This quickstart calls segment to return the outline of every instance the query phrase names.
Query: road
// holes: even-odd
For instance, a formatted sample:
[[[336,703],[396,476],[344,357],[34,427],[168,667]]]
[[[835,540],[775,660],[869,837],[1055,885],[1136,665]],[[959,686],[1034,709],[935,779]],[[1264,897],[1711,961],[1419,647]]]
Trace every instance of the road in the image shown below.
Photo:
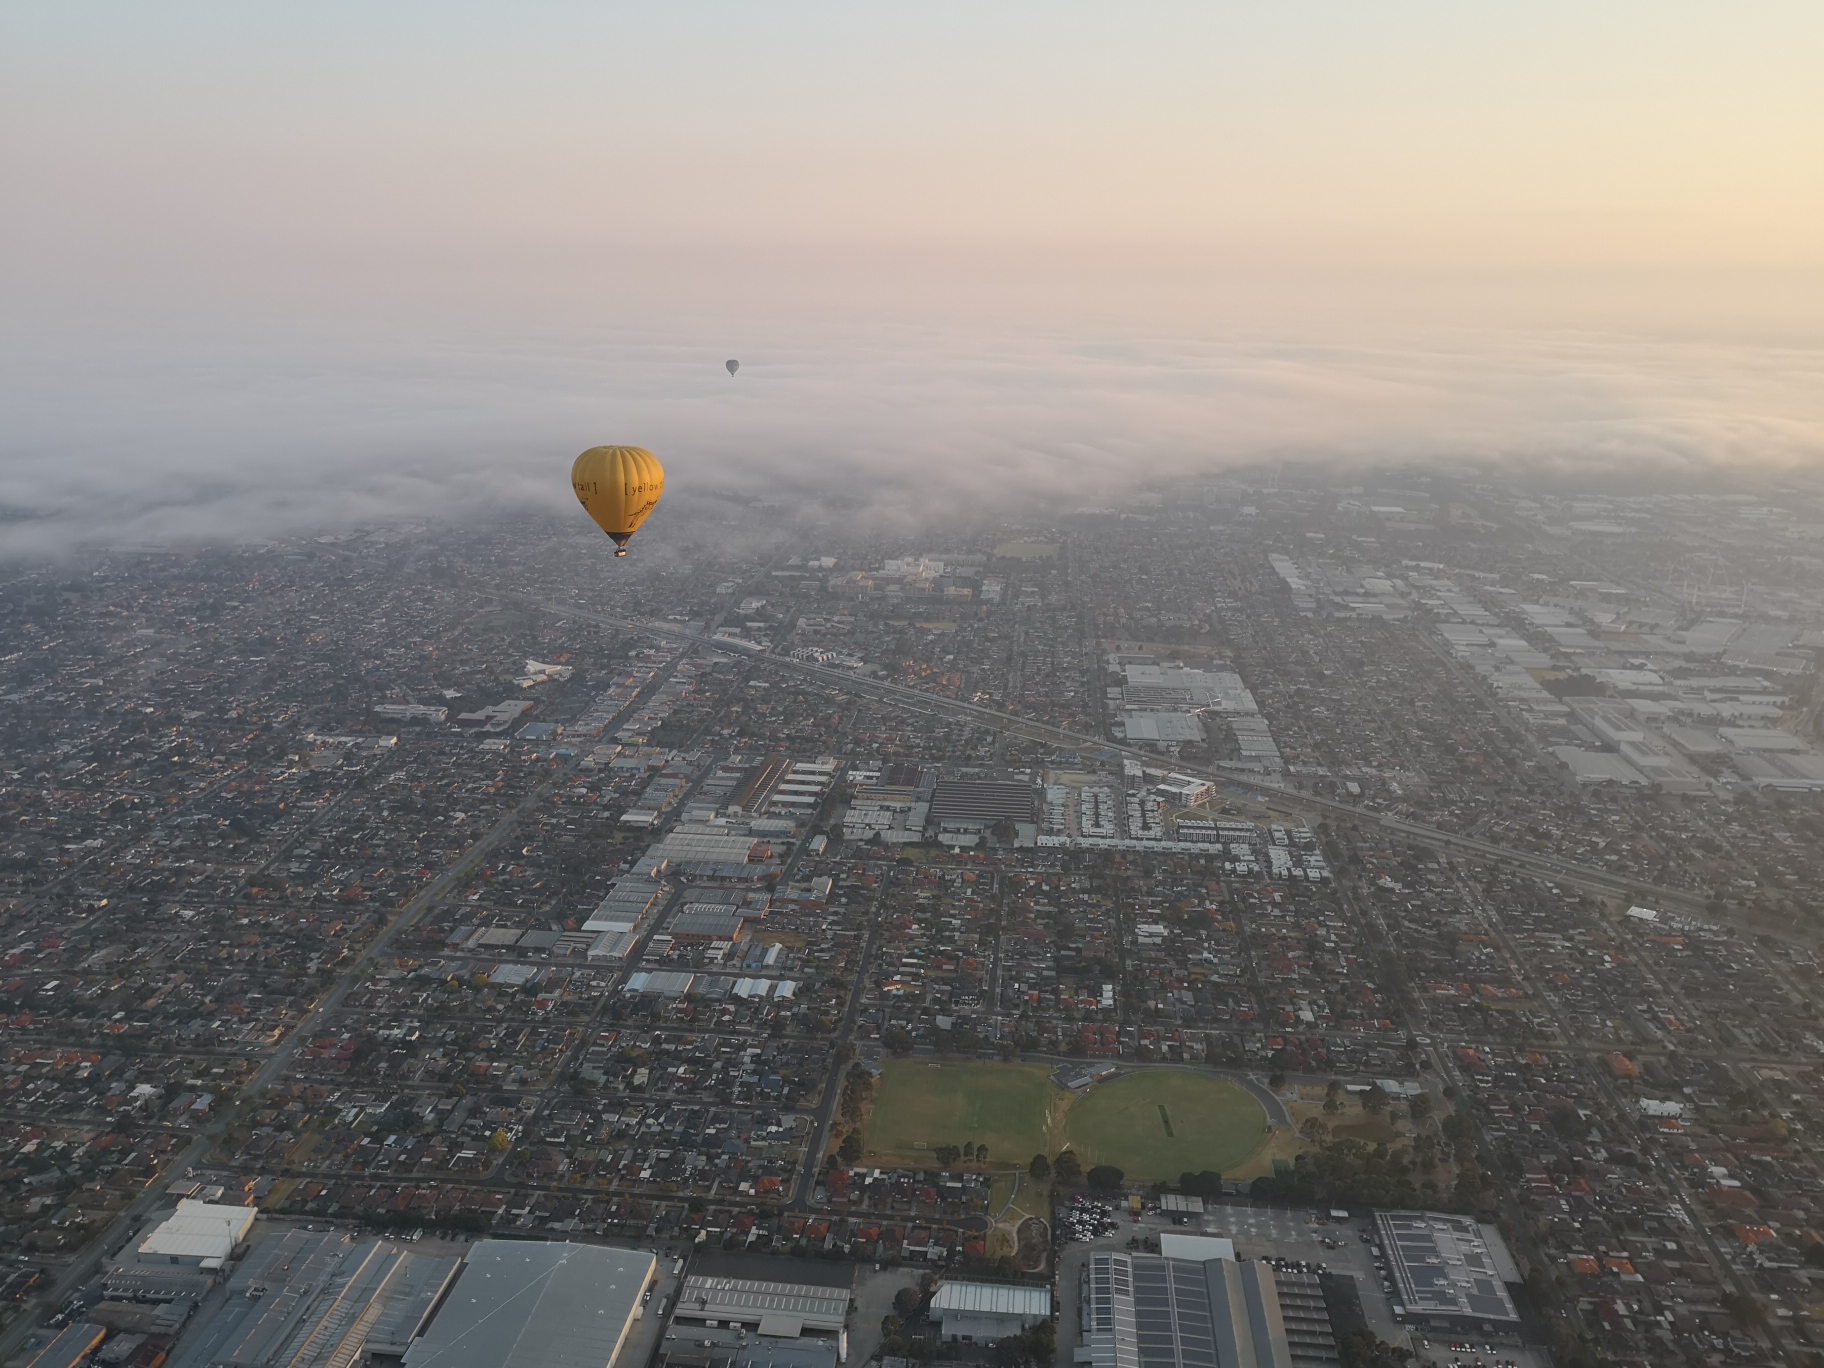
[[[827,1145],[830,1127],[849,1065],[842,1054],[842,1046],[851,1042],[868,980],[867,975],[877,941],[881,915],[894,874],[889,870],[883,877],[875,898],[866,941],[856,966],[848,1005],[833,1037],[837,1054],[824,1088],[824,1094],[814,1115],[814,1122],[797,1185],[790,1206],[795,1209],[809,1209],[817,1171]]]
[[[1681,913],[1798,944],[1812,946],[1824,936],[1791,928],[1762,926],[1750,920],[1714,914],[1701,894],[1662,886],[1543,852],[1518,849],[1383,813],[1352,803],[1309,793],[1248,771],[1181,765],[1180,772],[1247,787],[1293,805],[1335,815],[1367,827],[1423,841],[1438,849],[1482,860],[1498,860],[1555,881]],[[767,652],[745,651],[727,641],[651,620],[623,618],[511,591],[494,590],[496,597],[519,602],[556,617],[571,617],[626,631],[677,639],[743,656],[758,666],[793,673],[857,695],[876,698],[1012,734],[1119,755],[1158,768],[1162,756],[1108,739],[1034,722],[993,707],[936,696],[921,690]]]

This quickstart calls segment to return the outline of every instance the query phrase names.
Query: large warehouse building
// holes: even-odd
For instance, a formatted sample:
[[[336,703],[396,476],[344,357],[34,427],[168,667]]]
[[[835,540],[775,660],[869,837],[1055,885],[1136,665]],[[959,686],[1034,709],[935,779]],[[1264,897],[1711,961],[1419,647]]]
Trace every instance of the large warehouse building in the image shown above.
[[[1420,1324],[1466,1329],[1514,1325],[1520,1318],[1505,1283],[1519,1278],[1498,1233],[1468,1217],[1431,1212],[1387,1211],[1375,1215],[1376,1234],[1405,1314]]]
[[[253,1226],[257,1213],[252,1207],[221,1205],[185,1199],[180,1201],[175,1212],[142,1240],[137,1251],[138,1262],[193,1266],[205,1269],[220,1269]]]
[[[1292,1368],[1293,1362],[1272,1268],[1263,1263],[1216,1258],[1201,1260],[1108,1252],[1092,1254],[1084,1268],[1080,1302],[1083,1347],[1077,1358],[1098,1368]]]
[[[835,1342],[838,1360],[847,1360],[846,1322],[852,1295],[846,1288],[707,1275],[688,1276],[678,1298],[674,1318],[679,1321],[751,1328],[759,1336],[791,1341],[802,1337],[828,1337]]]
[[[424,1255],[399,1242],[352,1236],[346,1232],[291,1229],[273,1232],[254,1245],[228,1284],[225,1297],[211,1298],[168,1362],[170,1368],[324,1368],[331,1363],[353,1364],[377,1353],[401,1355],[424,1328],[458,1273],[459,1261],[454,1255]]]
[[[943,1339],[988,1344],[1051,1318],[1051,1295],[1049,1287],[952,1281],[943,1284],[931,1301],[931,1314],[941,1320]]]
[[[470,1248],[456,1281],[423,1336],[412,1341],[404,1357],[405,1368],[610,1368],[625,1342],[656,1272],[656,1260],[649,1252],[580,1244],[485,1240]]]

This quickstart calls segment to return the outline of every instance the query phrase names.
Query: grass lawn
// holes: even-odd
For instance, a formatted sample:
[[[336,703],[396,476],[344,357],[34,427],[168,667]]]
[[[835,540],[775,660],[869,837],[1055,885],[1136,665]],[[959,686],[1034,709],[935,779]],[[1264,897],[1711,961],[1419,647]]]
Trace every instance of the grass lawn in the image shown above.
[[[1048,1066],[993,1063],[933,1064],[921,1059],[894,1059],[885,1063],[863,1138],[865,1162],[919,1166],[932,1164],[931,1151],[941,1144],[987,1144],[991,1167],[1025,1166],[1036,1152],[1049,1152],[1048,1127],[1055,1086],[1050,1083]]]
[[[1400,1131],[1383,1117],[1357,1112],[1354,1116],[1340,1124],[1332,1125],[1332,1135],[1338,1138],[1351,1138],[1361,1140],[1372,1145],[1385,1143],[1390,1145],[1399,1138]]]
[[[1183,1172],[1210,1169],[1226,1173],[1241,1167],[1268,1139],[1267,1115],[1259,1102],[1245,1090],[1225,1080],[1186,1071],[1155,1068],[1128,1075],[1094,1087],[1071,1106],[1066,1124],[1067,1139],[1086,1169],[1095,1164],[1111,1164],[1123,1170],[1129,1180],[1176,1180]]]

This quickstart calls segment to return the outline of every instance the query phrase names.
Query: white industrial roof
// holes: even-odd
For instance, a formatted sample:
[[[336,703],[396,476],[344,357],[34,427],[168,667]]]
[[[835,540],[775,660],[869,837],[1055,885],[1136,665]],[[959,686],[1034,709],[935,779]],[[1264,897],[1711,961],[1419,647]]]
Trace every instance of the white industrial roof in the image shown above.
[[[138,1248],[141,1254],[182,1258],[227,1259],[253,1224],[256,1213],[252,1207],[211,1204],[185,1198],[179,1202],[176,1212],[147,1235]]]
[[[950,1311],[1025,1316],[1049,1316],[1051,1308],[1051,1294],[1048,1287],[951,1281],[945,1283],[933,1298],[932,1309],[939,1312]]]

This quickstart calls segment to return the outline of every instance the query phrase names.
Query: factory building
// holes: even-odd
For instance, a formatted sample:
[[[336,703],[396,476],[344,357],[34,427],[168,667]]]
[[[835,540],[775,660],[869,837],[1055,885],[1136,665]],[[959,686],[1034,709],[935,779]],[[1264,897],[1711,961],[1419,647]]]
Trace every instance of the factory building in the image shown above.
[[[931,1314],[941,1320],[943,1340],[988,1343],[1007,1337],[1051,1318],[1051,1295],[1048,1287],[952,1281],[945,1283],[931,1300]]]
[[[219,1269],[231,1256],[253,1225],[257,1213],[252,1207],[221,1205],[186,1199],[180,1201],[176,1211],[142,1240],[136,1253],[139,1263],[189,1266],[207,1269]]]
[[[1504,1283],[1520,1279],[1498,1233],[1468,1217],[1429,1212],[1387,1211],[1375,1215],[1376,1236],[1405,1315],[1421,1324],[1472,1330],[1487,1326],[1511,1327],[1520,1320],[1512,1297]]]
[[[457,1279],[424,1334],[412,1341],[403,1358],[404,1368],[611,1368],[626,1341],[656,1271],[656,1259],[647,1252],[601,1246],[523,1241],[485,1240],[473,1246],[463,1260]]]
[[[1202,1259],[1100,1252],[1092,1254],[1083,1269],[1079,1312],[1083,1343],[1076,1360],[1100,1368],[1294,1368],[1273,1270],[1267,1264],[1217,1257]]]
[[[382,1353],[402,1354],[425,1325],[457,1273],[459,1260],[453,1256],[425,1256],[395,1242],[351,1237],[347,1233],[288,1230],[258,1242],[228,1284],[225,1296],[204,1305],[202,1322],[181,1343],[169,1368],[330,1368]]]
[[[829,1342],[837,1361],[847,1360],[846,1322],[852,1294],[843,1288],[708,1275],[687,1277],[674,1310],[674,1321],[735,1328],[749,1332],[783,1350],[792,1346],[781,1343],[805,1340]],[[828,1352],[813,1343],[793,1347],[793,1353],[814,1356]]]

